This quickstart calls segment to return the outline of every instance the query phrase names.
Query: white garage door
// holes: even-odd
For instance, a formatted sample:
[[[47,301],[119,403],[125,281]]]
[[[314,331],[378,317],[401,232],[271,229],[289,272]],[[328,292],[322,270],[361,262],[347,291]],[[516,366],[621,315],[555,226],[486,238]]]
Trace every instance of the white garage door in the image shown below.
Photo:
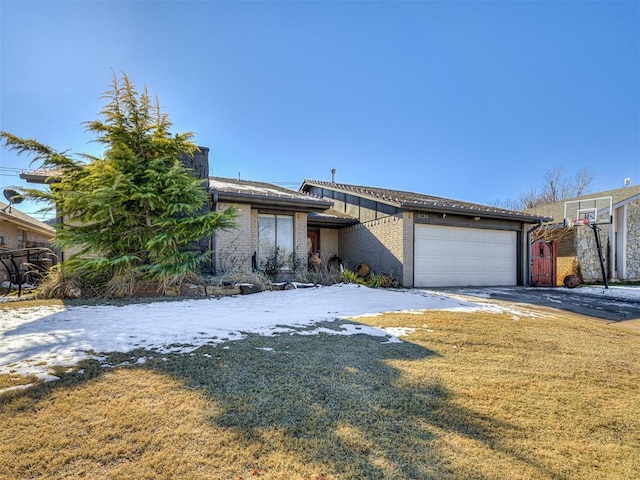
[[[442,286],[466,286],[517,285],[517,233],[512,231],[489,230],[485,229],[437,226],[415,224],[414,276],[414,286],[419,287]]]

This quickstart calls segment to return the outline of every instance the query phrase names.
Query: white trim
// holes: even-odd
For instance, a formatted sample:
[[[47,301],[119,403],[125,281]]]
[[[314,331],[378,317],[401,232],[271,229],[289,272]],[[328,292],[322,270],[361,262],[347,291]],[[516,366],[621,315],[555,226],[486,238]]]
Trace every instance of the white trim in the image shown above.
[[[621,234],[622,232],[622,279],[626,280],[627,274],[627,219],[628,213],[627,202],[622,206],[623,210],[622,219],[623,224]],[[617,253],[620,255],[620,252]]]
[[[610,257],[608,261],[612,278],[622,280],[626,279],[627,261],[626,248],[627,250],[627,205],[623,204],[613,208],[613,222],[609,229],[609,235]],[[617,270],[616,257],[620,258],[621,270]],[[622,221],[620,226],[618,220],[618,213],[619,209],[622,213]],[[616,231],[620,237],[620,252],[618,248],[618,242],[616,238]]]

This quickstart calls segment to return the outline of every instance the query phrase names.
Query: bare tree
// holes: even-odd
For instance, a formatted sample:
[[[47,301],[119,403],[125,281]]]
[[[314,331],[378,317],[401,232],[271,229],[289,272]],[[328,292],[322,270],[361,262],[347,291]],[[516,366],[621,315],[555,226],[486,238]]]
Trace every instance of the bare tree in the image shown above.
[[[570,187],[569,182],[563,178],[563,167],[554,167],[549,169],[548,169],[544,176],[544,182],[540,198],[537,200],[542,204],[553,203],[565,198]]]
[[[569,179],[565,177],[563,167],[554,167],[547,170],[543,178],[543,184],[541,188],[533,186],[516,197],[509,197],[505,200],[497,200],[491,203],[493,206],[497,206],[514,210],[522,210],[560,201],[570,198],[580,196],[587,192],[594,178],[594,174],[590,168],[586,167],[579,170],[573,179]]]
[[[527,190],[522,193],[518,196],[520,208],[518,209],[523,209],[532,208],[539,205],[540,199],[543,194],[538,188],[532,186]]]
[[[590,168],[586,167],[581,169],[576,173],[575,182],[575,187],[574,196],[580,196],[587,192],[587,191],[594,178],[593,172]]]

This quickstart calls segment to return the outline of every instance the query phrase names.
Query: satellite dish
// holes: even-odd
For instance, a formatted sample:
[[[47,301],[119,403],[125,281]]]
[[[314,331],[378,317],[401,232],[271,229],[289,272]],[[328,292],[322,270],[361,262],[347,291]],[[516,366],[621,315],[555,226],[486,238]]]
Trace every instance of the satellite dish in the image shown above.
[[[5,189],[4,190],[4,195],[7,200],[8,200],[10,205],[13,204],[17,204],[21,203],[24,199],[18,192],[12,189],[8,188],[7,188]]]

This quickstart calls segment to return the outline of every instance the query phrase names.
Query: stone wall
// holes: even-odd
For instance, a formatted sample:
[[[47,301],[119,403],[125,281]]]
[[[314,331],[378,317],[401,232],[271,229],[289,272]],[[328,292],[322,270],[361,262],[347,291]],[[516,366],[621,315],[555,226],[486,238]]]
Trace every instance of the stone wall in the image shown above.
[[[181,162],[188,168],[192,169],[196,177],[207,181],[209,177],[209,159],[208,161],[209,148],[205,147],[199,147],[199,149],[194,152],[193,156],[184,153],[180,158]]]
[[[627,220],[626,243],[626,280],[640,280],[640,199],[627,204]]]
[[[202,180],[202,187],[207,193],[209,190],[208,182],[209,174],[209,159],[208,161],[209,148],[205,147],[200,147],[194,152],[192,156],[186,153],[180,156],[180,160],[187,168],[191,169],[196,177]],[[193,248],[202,253],[212,250],[211,239],[207,236],[198,242],[193,242]],[[203,272],[211,273],[214,268],[211,261],[208,260],[200,267]],[[207,201],[200,210],[201,215],[205,213],[209,210],[210,206]]]
[[[603,278],[593,229],[587,226],[578,226],[576,232],[576,251],[581,275],[584,282],[602,282]],[[609,249],[609,236],[607,226],[599,228],[600,243],[602,247],[603,259],[606,270],[608,265]]]

